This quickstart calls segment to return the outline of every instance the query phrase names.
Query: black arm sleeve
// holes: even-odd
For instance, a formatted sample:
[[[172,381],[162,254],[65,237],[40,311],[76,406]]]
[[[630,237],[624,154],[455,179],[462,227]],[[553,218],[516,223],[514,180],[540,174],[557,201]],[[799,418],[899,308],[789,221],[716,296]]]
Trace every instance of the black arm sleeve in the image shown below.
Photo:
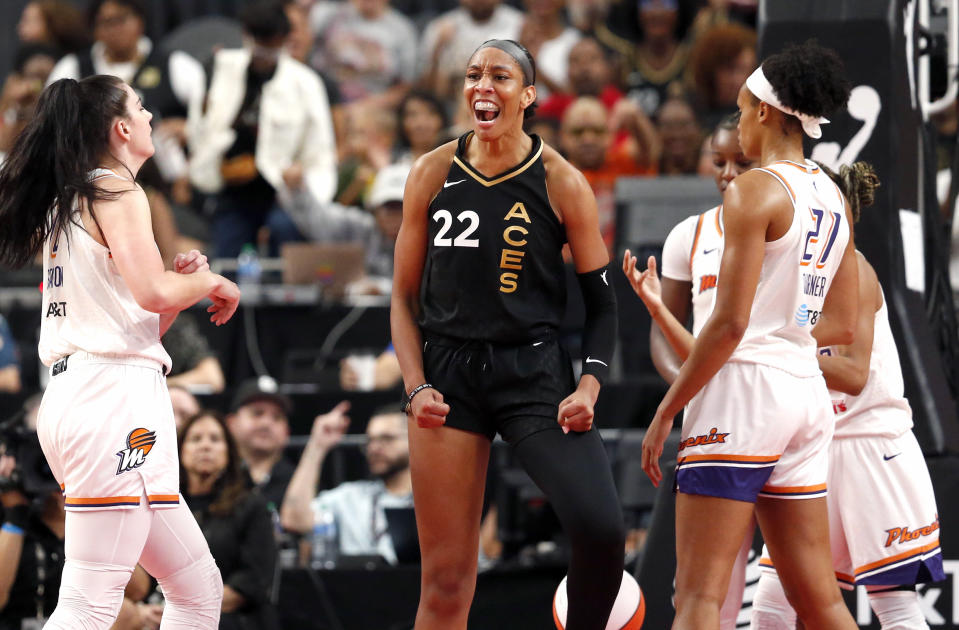
[[[591,374],[602,383],[608,375],[617,336],[618,322],[616,296],[608,278],[608,264],[595,270],[577,275],[584,301],[586,314],[583,335],[582,353],[583,357],[583,374]]]

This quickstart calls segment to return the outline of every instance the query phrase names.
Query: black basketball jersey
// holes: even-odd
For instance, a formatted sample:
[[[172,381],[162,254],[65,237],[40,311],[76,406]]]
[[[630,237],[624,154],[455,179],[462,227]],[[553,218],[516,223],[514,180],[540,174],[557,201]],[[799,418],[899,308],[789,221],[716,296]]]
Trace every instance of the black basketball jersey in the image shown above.
[[[467,163],[465,155],[472,131],[459,138],[457,150],[442,188],[428,207],[428,248],[421,289],[421,327],[426,331],[459,338],[484,340],[501,343],[521,343],[538,338],[560,326],[565,310],[566,292],[562,248],[566,240],[564,228],[549,204],[542,155],[544,144],[538,136],[532,135],[532,150],[523,161],[510,169],[491,178],[485,177]]]

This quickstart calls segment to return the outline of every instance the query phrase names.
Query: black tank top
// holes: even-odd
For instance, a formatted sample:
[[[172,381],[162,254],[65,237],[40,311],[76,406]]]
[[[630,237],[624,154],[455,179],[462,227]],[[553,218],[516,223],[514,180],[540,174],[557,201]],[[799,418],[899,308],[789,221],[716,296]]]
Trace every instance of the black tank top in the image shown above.
[[[542,156],[543,141],[532,134],[532,150],[521,163],[492,178],[487,178],[466,163],[465,154],[472,131],[459,138],[457,150],[442,188],[428,207],[428,248],[421,289],[421,326],[428,339],[430,332],[452,337],[503,343],[523,343],[549,335],[560,325],[565,311],[566,293],[562,248],[566,240],[565,230],[549,204]]]

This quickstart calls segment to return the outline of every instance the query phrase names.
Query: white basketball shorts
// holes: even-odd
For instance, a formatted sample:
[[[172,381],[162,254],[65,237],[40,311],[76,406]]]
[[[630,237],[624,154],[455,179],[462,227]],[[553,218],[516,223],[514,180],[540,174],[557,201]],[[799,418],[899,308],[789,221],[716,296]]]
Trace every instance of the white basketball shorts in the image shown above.
[[[842,587],[850,589],[855,585],[910,585],[945,579],[939,542],[939,520],[933,488],[922,452],[912,432],[908,431],[898,437],[854,437],[835,439],[830,447],[828,504],[831,546],[837,579]],[[766,571],[775,569],[765,547],[759,566]]]
[[[676,485],[679,492],[755,502],[758,495],[792,500],[825,496],[827,451],[832,436],[834,421],[829,393],[821,375],[803,378],[770,366],[752,363],[728,362],[687,405],[677,463]]]
[[[38,417],[37,430],[40,444],[53,473],[63,490],[66,510],[117,509],[137,507],[144,492],[151,507],[173,507],[179,503],[179,474],[176,432],[171,403],[160,363],[151,360],[133,357],[113,357],[76,353],[53,364],[51,379],[44,393]]]

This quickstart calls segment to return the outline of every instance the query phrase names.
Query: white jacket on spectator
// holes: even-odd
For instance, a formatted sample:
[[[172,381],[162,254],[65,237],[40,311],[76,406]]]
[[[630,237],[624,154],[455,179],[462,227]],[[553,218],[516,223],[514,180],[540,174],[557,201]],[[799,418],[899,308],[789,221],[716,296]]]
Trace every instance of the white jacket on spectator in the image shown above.
[[[336,185],[336,149],[329,102],[323,82],[313,70],[284,53],[280,55],[274,75],[262,88],[255,162],[258,172],[276,189],[280,205],[288,206],[292,192],[285,185],[282,173],[296,161],[303,167],[303,185],[310,196],[318,203],[328,203],[334,196]],[[191,154],[190,175],[192,183],[200,190],[209,193],[219,192],[224,186],[221,170],[222,157],[235,141],[234,123],[244,98],[247,72],[251,56],[248,49],[227,49],[216,53],[204,112],[191,111],[189,125]]]

